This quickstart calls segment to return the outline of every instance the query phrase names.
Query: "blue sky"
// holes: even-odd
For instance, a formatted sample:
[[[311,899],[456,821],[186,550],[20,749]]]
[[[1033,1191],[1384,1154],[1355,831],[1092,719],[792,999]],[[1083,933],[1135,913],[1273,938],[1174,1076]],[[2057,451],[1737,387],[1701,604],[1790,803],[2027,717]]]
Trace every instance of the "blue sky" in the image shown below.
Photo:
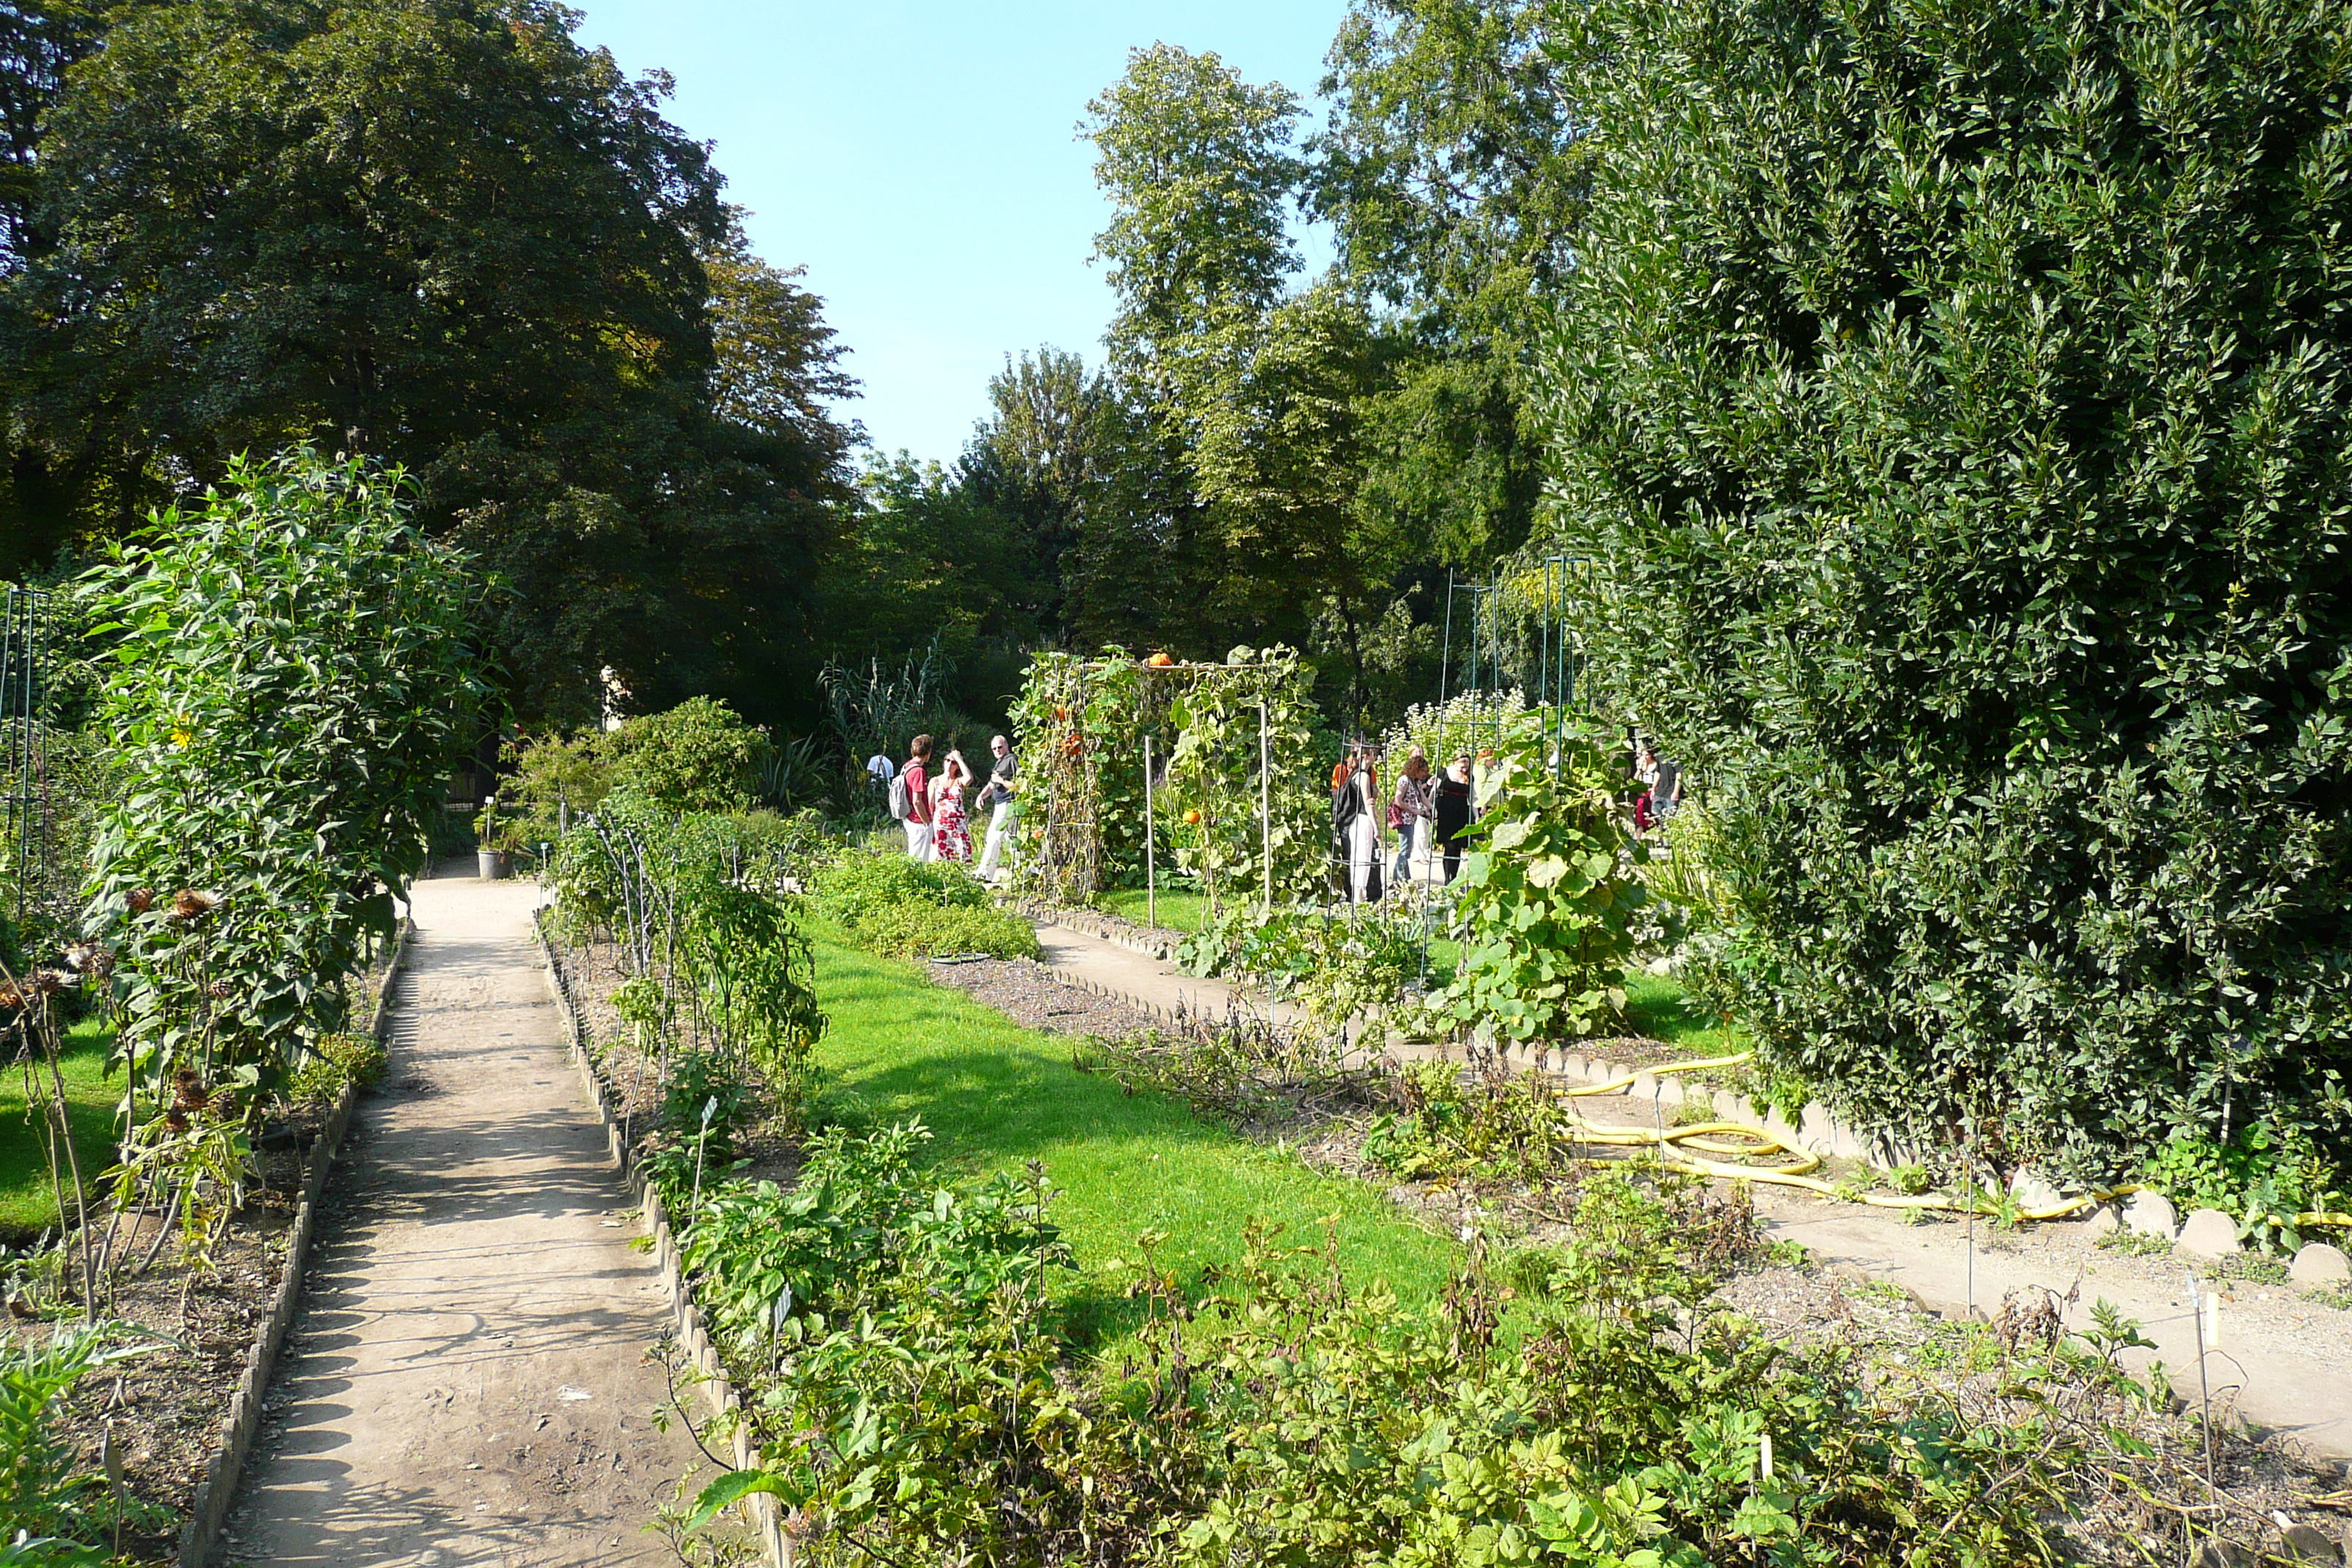
[[[1088,256],[1107,214],[1091,181],[1091,149],[1073,136],[1087,100],[1118,78],[1129,47],[1161,40],[1218,54],[1252,81],[1275,80],[1311,96],[1344,0],[1227,0],[1076,4],[874,0],[867,4],[756,3],[752,0],[580,0],[582,43],[607,47],[631,75],[659,67],[677,79],[669,117],[691,135],[712,142],[732,201],[753,210],[748,227],[758,251],[778,266],[805,265],[865,391],[841,412],[865,422],[877,447],[946,461],[959,452],[985,405],[985,382],[1009,353],[1049,342],[1097,361],[1112,297]]]

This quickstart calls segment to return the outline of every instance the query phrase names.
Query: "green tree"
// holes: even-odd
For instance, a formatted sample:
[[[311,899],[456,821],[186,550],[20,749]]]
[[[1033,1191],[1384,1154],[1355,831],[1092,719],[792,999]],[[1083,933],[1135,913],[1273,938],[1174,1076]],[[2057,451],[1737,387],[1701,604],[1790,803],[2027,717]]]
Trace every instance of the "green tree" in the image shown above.
[[[1551,363],[1560,542],[1601,563],[1591,643],[1612,697],[1680,752],[1713,813],[1738,917],[1716,974],[1774,1062],[1804,1077],[1846,1115],[1947,1147],[2098,1166],[2185,1125],[2298,1121],[2347,1145],[2352,735],[2352,282],[2341,240],[2352,214],[2352,12],[2262,0],[2229,6],[1934,0],[1869,8],[1778,0],[1685,6],[1601,0],[1559,13],[1601,162]]]
[[[704,149],[660,117],[665,79],[630,79],[569,36],[573,14],[543,0],[410,0],[358,7],[312,0],[163,0],[115,12],[102,46],[71,67],[40,123],[32,248],[1,289],[12,483],[20,512],[37,497],[79,534],[115,535],[176,488],[218,477],[233,455],[299,438],[405,462],[423,485],[422,521],[468,544],[508,584],[493,628],[524,715],[593,720],[605,666],[649,709],[700,689],[725,693],[755,711],[808,686],[811,595],[846,489],[841,433],[820,406],[843,387],[814,300],[744,252]]]
[[[1310,140],[1309,210],[1334,226],[1342,275],[1396,311],[1391,329],[1409,347],[1396,354],[1391,379],[1363,407],[1364,473],[1357,501],[1365,527],[1428,568],[1478,568],[1527,539],[1541,488],[1540,434],[1522,421],[1526,367],[1545,300],[1567,276],[1585,195],[1588,155],[1562,66],[1545,50],[1547,5],[1534,0],[1355,0],[1330,50],[1322,91],[1332,107],[1326,129]]]
[[[1216,58],[1162,45],[1133,52],[1123,80],[1093,102],[1086,130],[1099,150],[1096,178],[1113,203],[1114,217],[1097,243],[1120,301],[1108,336],[1113,365],[1133,389],[1173,470],[1189,476],[1193,505],[1181,510],[1205,549],[1155,552],[1204,567],[1201,578],[1176,577],[1163,587],[1202,605],[1199,640],[1241,637],[1308,643],[1319,614],[1339,631],[1356,707],[1361,705],[1360,660],[1351,653],[1381,563],[1362,559],[1354,528],[1360,401],[1381,383],[1382,336],[1357,297],[1337,285],[1286,292],[1298,261],[1286,222],[1306,170],[1291,146],[1298,110],[1295,96],[1278,85],[1251,86]],[[1182,531],[1166,529],[1171,546],[1190,542]]]

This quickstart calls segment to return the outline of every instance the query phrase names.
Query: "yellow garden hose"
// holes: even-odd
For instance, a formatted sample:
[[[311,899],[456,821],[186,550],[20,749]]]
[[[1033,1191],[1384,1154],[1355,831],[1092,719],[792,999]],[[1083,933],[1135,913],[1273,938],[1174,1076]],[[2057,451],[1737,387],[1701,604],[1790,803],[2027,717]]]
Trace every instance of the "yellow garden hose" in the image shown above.
[[[1740,1123],[1720,1121],[1668,1128],[1606,1125],[1592,1121],[1572,1108],[1566,1110],[1565,1127],[1582,1143],[1657,1148],[1663,1166],[1686,1174],[1793,1187],[1881,1208],[1988,1213],[1992,1207],[1976,1195],[1962,1200],[1945,1194],[1900,1195],[1853,1192],[1811,1174],[1823,1163],[1819,1156],[1793,1146],[1774,1133]],[[2071,1197],[2053,1205],[2019,1211],[2016,1218],[2026,1221],[2054,1220],[2078,1215],[2089,1207],[2142,1190],[2135,1184]],[[1752,1051],[1671,1063],[1640,1070],[1656,1079],[1748,1063]],[[1564,1090],[1568,1099],[1615,1095],[1633,1086],[1640,1074],[1630,1071],[1601,1082],[1574,1086]],[[2294,1217],[2297,1229],[2319,1226],[2352,1227],[2352,1215],[2315,1211]],[[1731,1163],[1697,1155],[1718,1155],[1739,1161],[1775,1159],[1772,1164]]]

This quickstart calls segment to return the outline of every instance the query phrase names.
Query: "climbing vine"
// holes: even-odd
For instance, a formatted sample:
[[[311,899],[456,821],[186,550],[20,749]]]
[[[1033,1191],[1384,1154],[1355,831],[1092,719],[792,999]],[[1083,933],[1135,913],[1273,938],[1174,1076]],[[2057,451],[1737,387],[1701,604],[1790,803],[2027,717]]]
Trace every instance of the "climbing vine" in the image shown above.
[[[1308,687],[1313,677],[1294,650],[1278,647],[1259,650],[1237,647],[1222,664],[1139,661],[1118,651],[1096,660],[1052,653],[1037,655],[1012,713],[1023,774],[1021,847],[1028,886],[1045,897],[1080,900],[1104,889],[1139,883],[1145,874],[1145,739],[1167,793],[1154,803],[1155,852],[1165,868],[1193,871],[1213,896],[1264,884],[1259,821],[1259,701],[1267,703],[1276,897],[1303,895],[1322,886],[1324,796],[1316,784]]]

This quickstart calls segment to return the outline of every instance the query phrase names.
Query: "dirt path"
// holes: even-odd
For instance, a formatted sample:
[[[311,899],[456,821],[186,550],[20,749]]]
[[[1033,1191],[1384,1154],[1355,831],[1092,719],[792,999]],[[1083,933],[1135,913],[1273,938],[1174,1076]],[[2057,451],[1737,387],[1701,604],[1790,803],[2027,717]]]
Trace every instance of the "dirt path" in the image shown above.
[[[667,1546],[642,1528],[698,1458],[684,1433],[652,1429],[667,1384],[645,1353],[667,1323],[662,1281],[648,1256],[629,1250],[637,1223],[569,1056],[528,923],[540,892],[532,884],[446,879],[416,885],[413,956],[397,986],[389,1074],[362,1108],[330,1188],[332,1198],[262,1434],[220,1556],[228,1563],[521,1566],[671,1561]]]
[[[2198,1328],[2188,1289],[2194,1258],[2131,1257],[2095,1247],[2086,1226],[2066,1223],[2026,1226],[2010,1235],[1951,1221],[1912,1226],[1892,1213],[1759,1185],[1754,1188],[1759,1217],[1775,1238],[1800,1242],[1828,1265],[1901,1286],[1941,1312],[1995,1311],[2007,1290],[2032,1285],[2076,1300],[2065,1314],[2069,1328],[2086,1330],[2101,1298],[2140,1323],[2158,1349],[2126,1357],[2139,1366],[2160,1358],[2179,1393],[2198,1399]],[[2352,1314],[2302,1300],[2290,1289],[2251,1282],[2199,1280],[2200,1289],[2222,1295],[2221,1344],[2207,1351],[2206,1371],[2217,1408],[2230,1403],[2258,1426],[2287,1432],[2324,1455],[2352,1457]],[[1057,973],[1165,1010],[1182,1002],[1221,1012],[1237,991],[1223,982],[1188,977],[1157,958],[1067,927],[1043,924],[1037,931],[1046,964]],[[1581,1100],[1580,1108],[1598,1121],[1648,1125],[1657,1113],[1647,1099],[1616,1096]]]

